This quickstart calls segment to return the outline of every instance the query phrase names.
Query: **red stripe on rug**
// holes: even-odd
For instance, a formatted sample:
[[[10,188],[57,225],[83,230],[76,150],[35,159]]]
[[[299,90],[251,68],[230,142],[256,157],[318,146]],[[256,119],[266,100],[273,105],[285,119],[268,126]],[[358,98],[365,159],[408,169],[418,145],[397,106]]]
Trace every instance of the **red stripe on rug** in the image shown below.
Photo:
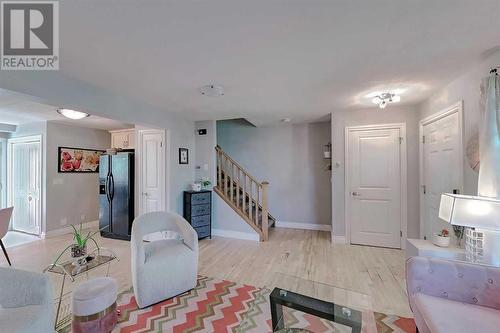
[[[416,332],[416,325],[414,319],[410,318],[408,318],[400,317],[400,318],[394,321],[394,324],[405,332],[409,333]]]
[[[242,287],[237,289],[237,295],[229,299],[231,305],[222,309],[223,318],[216,320],[212,323],[215,332],[226,332],[228,327],[232,325],[237,324],[239,320],[236,314],[241,311],[245,310],[244,302],[248,301],[253,299],[251,292],[258,288],[246,285]]]
[[[148,320],[152,317],[159,315],[162,311],[162,308],[167,306],[174,302],[179,297],[175,297],[156,304],[151,307],[151,310],[137,315],[137,321],[133,325],[121,328],[119,333],[132,333],[137,330],[146,328]]]
[[[206,299],[197,302],[197,310],[190,312],[186,314],[186,322],[172,328],[174,333],[178,332],[182,333],[186,332],[195,328],[203,328],[203,321],[200,321],[201,327],[197,327],[197,318],[206,316],[206,315],[213,306],[211,303],[217,301],[217,296],[226,294],[225,287],[230,285],[233,283],[228,281],[223,280],[223,281],[214,284],[215,289],[206,293]]]

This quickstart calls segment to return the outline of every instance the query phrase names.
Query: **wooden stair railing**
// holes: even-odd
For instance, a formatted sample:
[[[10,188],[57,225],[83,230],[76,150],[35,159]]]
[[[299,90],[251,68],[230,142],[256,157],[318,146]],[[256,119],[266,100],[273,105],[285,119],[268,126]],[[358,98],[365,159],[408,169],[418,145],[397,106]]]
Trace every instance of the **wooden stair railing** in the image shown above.
[[[214,191],[254,229],[259,235],[261,241],[267,241],[269,237],[269,228],[273,226],[276,221],[274,217],[269,214],[268,203],[268,189],[269,183],[265,181],[260,182],[252,176],[240,165],[229,156],[218,146],[216,148],[217,174],[217,182]]]

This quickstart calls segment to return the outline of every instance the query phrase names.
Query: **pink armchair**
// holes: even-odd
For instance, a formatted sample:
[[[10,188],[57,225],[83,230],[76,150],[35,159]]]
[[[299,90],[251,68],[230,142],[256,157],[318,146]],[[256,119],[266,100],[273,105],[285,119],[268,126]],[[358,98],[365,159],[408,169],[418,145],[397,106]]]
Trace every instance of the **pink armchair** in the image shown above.
[[[500,332],[500,268],[486,266],[456,261],[419,257],[413,257],[407,260],[406,273],[407,289],[410,305],[414,315],[417,328],[420,333],[441,333]]]

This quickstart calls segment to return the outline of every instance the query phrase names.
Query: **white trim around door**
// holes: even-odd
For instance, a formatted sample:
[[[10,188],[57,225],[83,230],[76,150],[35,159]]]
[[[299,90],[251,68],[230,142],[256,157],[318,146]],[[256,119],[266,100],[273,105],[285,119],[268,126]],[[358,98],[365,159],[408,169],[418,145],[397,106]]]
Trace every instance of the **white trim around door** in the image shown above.
[[[35,233],[25,232],[39,236],[45,231],[45,210],[44,205],[45,195],[44,172],[45,174],[44,163],[44,157],[45,155],[42,135],[31,135],[22,137],[12,138],[7,140],[7,206],[14,206],[13,199],[14,194],[12,181],[13,177],[13,145],[25,143],[38,143],[39,147],[39,154],[37,163],[38,165],[37,171],[38,185],[38,193],[34,194],[38,197],[39,202],[37,206],[35,227],[37,227]],[[11,225],[12,230],[16,230],[15,226]]]
[[[458,153],[461,158],[462,163],[458,165],[460,177],[460,190],[462,194],[464,190],[464,164],[462,159],[463,157],[463,139],[464,135],[463,120],[463,100],[456,103],[441,111],[420,120],[419,125],[419,179],[420,191],[419,189],[420,197],[420,238],[424,239],[425,233],[425,215],[424,178],[424,126],[425,126],[442,119],[455,113],[458,113],[458,127],[459,142]]]
[[[351,223],[350,219],[351,195],[351,190],[350,177],[348,165],[349,157],[349,135],[351,132],[360,131],[392,129],[399,129],[400,137],[400,192],[401,196],[400,223],[400,248],[405,250],[407,234],[407,172],[406,123],[394,123],[392,124],[382,124],[358,126],[349,126],[345,127],[345,155],[344,160],[345,170],[344,181],[345,185],[344,200],[345,238],[346,244],[351,244]]]

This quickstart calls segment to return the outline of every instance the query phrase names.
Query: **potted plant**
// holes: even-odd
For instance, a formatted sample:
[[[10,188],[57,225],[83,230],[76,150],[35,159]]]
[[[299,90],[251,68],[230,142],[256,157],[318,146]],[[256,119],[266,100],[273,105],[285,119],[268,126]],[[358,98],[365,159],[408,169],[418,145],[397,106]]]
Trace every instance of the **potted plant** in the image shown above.
[[[449,232],[447,229],[443,229],[440,233],[435,233],[433,238],[433,242],[436,246],[443,247],[448,247],[450,243],[450,237]]]
[[[89,240],[95,244],[97,249],[100,249],[96,241],[93,237],[100,232],[100,230],[93,232],[89,232],[85,235],[82,229],[82,225],[81,223],[78,231],[73,224],[71,226],[74,232],[72,232],[74,243],[66,247],[57,258],[54,262],[54,266],[67,250],[71,248],[71,258],[79,258],[77,261],[80,266],[86,263],[85,256],[87,253],[87,244]]]
[[[210,185],[211,185],[211,181],[206,177],[205,177],[201,180],[201,184],[204,190],[205,189],[209,189]]]

